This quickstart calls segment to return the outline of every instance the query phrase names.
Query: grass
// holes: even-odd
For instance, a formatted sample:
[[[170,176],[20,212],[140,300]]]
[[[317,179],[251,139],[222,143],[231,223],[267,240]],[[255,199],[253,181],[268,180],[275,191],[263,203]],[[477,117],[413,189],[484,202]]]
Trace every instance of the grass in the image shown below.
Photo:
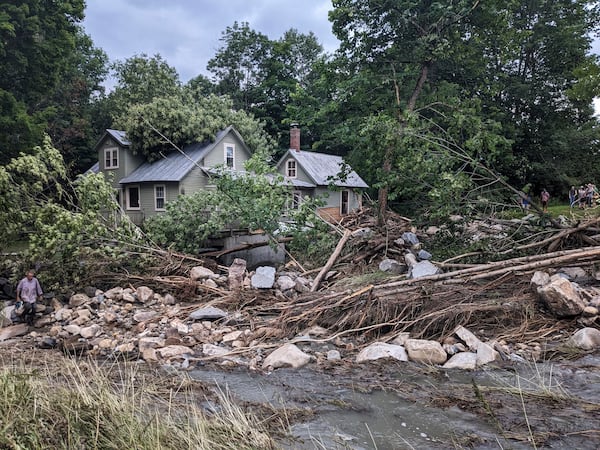
[[[210,413],[201,409],[193,391],[185,380],[173,383],[167,390],[139,371],[122,366],[102,367],[93,362],[83,364],[67,361],[57,373],[56,369],[30,370],[24,365],[2,369],[0,373],[0,449],[138,449],[142,450],[191,448],[200,450],[219,449],[275,449],[275,444],[259,421],[238,407],[223,392],[218,395],[217,405]]]

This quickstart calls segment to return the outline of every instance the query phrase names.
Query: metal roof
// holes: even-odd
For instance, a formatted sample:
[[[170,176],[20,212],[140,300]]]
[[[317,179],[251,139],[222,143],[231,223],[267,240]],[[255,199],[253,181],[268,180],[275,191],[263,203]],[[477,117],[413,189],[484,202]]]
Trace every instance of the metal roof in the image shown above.
[[[176,150],[172,151],[163,158],[153,162],[145,162],[127,176],[121,179],[119,183],[159,182],[180,181],[196,166],[200,166],[201,159],[214,147],[215,143],[200,143],[187,146],[182,149],[183,153]]]
[[[200,167],[201,160],[231,131],[238,132],[231,126],[218,132],[213,142],[196,143],[184,147],[181,152],[177,150],[172,151],[163,158],[153,162],[146,162],[141,165],[130,174],[119,181],[120,184],[146,182],[176,182],[180,181],[195,167]]]
[[[290,158],[295,159],[300,166],[313,181],[317,186],[327,186],[331,184],[341,187],[360,188],[368,188],[368,186],[356,172],[350,168],[350,170],[345,180],[338,179],[343,163],[343,157],[316,152],[300,151],[292,149],[287,151],[278,164],[278,166],[284,161]]]
[[[125,131],[111,129],[107,129],[106,132],[114,138],[120,145],[125,146],[129,146],[130,142],[127,137]]]

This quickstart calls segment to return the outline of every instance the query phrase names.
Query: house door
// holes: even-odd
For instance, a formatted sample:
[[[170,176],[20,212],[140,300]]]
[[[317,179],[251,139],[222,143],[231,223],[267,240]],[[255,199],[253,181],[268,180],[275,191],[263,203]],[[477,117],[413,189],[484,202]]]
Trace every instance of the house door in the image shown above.
[[[345,190],[341,192],[341,206],[340,210],[342,216],[348,214],[349,210],[349,191]]]

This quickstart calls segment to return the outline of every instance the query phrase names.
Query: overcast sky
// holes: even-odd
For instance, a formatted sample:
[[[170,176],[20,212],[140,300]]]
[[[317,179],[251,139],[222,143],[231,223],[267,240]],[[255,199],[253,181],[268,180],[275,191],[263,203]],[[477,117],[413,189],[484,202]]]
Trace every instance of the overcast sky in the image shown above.
[[[91,36],[96,46],[104,50],[111,61],[123,60],[142,53],[152,56],[158,53],[179,73],[181,81],[186,82],[199,74],[209,75],[206,70],[207,63],[216,53],[221,44],[219,40],[224,30],[235,22],[248,22],[251,29],[262,33],[272,40],[281,38],[284,32],[293,27],[303,34],[314,33],[327,53],[333,52],[338,46],[338,42],[331,32],[331,25],[328,19],[328,11],[332,9],[331,0],[117,0],[88,0],[83,24],[87,34]]]
[[[331,0],[115,0],[88,0],[85,12],[86,17],[83,23],[86,31],[93,39],[95,46],[103,49],[111,61],[123,60],[142,53],[152,56],[158,53],[173,67],[178,71],[181,81],[186,82],[199,74],[210,75],[206,70],[207,63],[216,53],[221,44],[219,40],[223,31],[235,22],[248,22],[251,29],[267,35],[269,39],[276,40],[282,37],[284,32],[293,27],[303,34],[314,33],[327,53],[337,50],[338,42],[331,32],[331,24],[328,20],[328,11],[332,9]],[[594,54],[600,54],[600,40],[595,40],[593,50]],[[600,112],[600,100],[595,109]]]

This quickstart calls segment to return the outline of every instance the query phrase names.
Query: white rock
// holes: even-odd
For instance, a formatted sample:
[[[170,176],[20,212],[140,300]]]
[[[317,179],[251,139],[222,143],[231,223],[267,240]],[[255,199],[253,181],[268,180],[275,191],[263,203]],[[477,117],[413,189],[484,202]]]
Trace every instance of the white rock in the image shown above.
[[[265,359],[262,365],[263,369],[271,368],[275,369],[285,367],[299,368],[307,364],[311,359],[310,355],[303,352],[294,344],[285,344],[268,355]]]
[[[243,331],[239,330],[235,331],[233,331],[226,334],[222,336],[222,342],[225,343],[232,342],[238,340],[244,333]]]
[[[481,342],[475,335],[468,330],[462,326],[458,326],[453,332],[468,346],[471,351],[476,351]]]
[[[230,353],[231,351],[232,350],[226,348],[217,346],[213,344],[203,344],[202,351],[205,356],[224,356]]]
[[[262,266],[257,268],[255,274],[251,278],[251,283],[253,288],[260,289],[270,289],[274,286],[276,269],[274,267],[266,266]]]
[[[115,287],[105,292],[104,295],[107,299],[120,300],[122,297],[123,292],[123,288],[121,287]]]
[[[550,311],[558,317],[566,317],[578,315],[582,312],[585,307],[585,303],[571,282],[564,278],[560,277],[552,277],[550,282],[543,286],[536,288],[540,297],[546,304]]]
[[[477,358],[477,365],[480,366],[487,364],[494,361],[499,358],[499,354],[491,345],[482,342],[478,347],[476,352]]]
[[[402,346],[384,343],[382,342],[376,342],[361,350],[356,357],[356,362],[358,363],[385,358],[393,358],[400,361],[408,361],[408,357],[405,348]]]
[[[442,367],[446,369],[455,369],[472,370],[476,368],[477,364],[477,354],[470,352],[462,352],[456,354],[449,359]]]
[[[133,317],[133,320],[139,323],[142,322],[146,322],[154,319],[158,317],[158,312],[154,311],[140,311],[136,313],[135,313]]]
[[[327,359],[328,361],[332,361],[341,360],[341,355],[339,351],[337,350],[329,350],[326,355],[327,355]]]
[[[429,261],[425,260],[424,261],[420,261],[410,268],[410,278],[418,278],[437,274],[441,272],[439,268]]]
[[[281,275],[277,280],[277,287],[282,291],[286,291],[291,289],[295,289],[296,283],[291,277],[286,275]]]
[[[549,283],[550,281],[550,276],[548,273],[541,271],[536,271],[533,275],[530,282],[535,288],[540,287],[545,285]]]

